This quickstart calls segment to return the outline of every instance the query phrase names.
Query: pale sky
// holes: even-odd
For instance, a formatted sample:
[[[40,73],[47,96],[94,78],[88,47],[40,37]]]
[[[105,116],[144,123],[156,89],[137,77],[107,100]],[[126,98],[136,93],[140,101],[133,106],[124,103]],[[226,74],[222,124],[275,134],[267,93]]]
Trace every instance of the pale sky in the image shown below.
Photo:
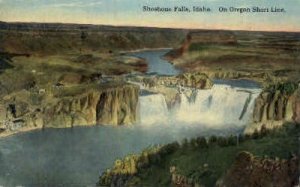
[[[117,25],[145,26],[184,28],[213,29],[251,30],[288,31],[300,31],[300,0],[0,0],[0,21],[23,22],[51,22],[74,23],[96,24]],[[159,6],[164,7],[185,6],[189,7],[196,6],[206,6],[212,9],[212,13],[163,13],[143,12],[141,8],[145,5],[153,7]],[[236,7],[248,7],[257,6],[270,8],[274,6],[286,9],[286,13],[220,13],[218,10],[220,6],[227,7],[235,6]]]

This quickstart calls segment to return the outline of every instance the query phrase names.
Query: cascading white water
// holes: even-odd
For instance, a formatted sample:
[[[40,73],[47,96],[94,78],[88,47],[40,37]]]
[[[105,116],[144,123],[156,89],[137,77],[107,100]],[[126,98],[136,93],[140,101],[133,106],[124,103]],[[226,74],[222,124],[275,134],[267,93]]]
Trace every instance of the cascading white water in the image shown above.
[[[212,89],[206,90],[197,90],[194,99],[189,99],[184,93],[180,93],[181,103],[170,110],[167,109],[167,105],[163,95],[161,94],[153,94],[145,96],[140,96],[140,113],[141,125],[150,124],[191,125],[204,125],[212,127],[229,126],[236,126],[245,125],[250,120],[254,105],[254,101],[260,92],[260,89],[252,89],[233,87],[227,85],[215,84]]]
[[[164,123],[168,122],[169,114],[167,106],[164,96],[161,94],[147,94],[149,95],[140,96],[139,101],[139,108],[140,116],[139,114],[141,124],[145,125],[149,124],[153,124],[158,122],[160,123]]]

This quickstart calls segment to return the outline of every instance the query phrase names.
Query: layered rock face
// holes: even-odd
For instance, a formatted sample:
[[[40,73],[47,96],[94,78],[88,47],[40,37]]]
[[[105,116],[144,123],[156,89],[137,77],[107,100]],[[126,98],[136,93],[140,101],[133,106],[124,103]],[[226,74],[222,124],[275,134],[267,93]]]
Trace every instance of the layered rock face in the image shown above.
[[[45,127],[52,127],[84,125],[93,125],[97,124],[112,125],[125,125],[134,123],[136,119],[136,109],[138,101],[138,96],[139,90],[135,87],[129,86],[125,86],[121,88],[111,88],[103,91],[87,93],[77,98],[66,98],[55,103],[51,106],[45,109],[45,116],[44,121]]]
[[[117,125],[126,124],[130,124],[136,121],[136,112],[139,94],[139,88],[130,86],[130,87],[125,88],[127,87],[120,89],[122,90],[116,90],[114,89],[100,94],[96,109],[96,117],[97,123],[102,124],[112,124]]]
[[[293,118],[296,123],[300,123],[300,93],[298,90],[298,93],[296,95],[295,101],[293,105]]]
[[[284,83],[282,84],[276,85],[271,88],[264,90],[255,101],[255,105],[253,113],[253,124],[248,125],[245,130],[245,134],[250,134],[257,130],[260,131],[262,126],[267,127],[265,128],[271,129],[280,126],[285,122],[299,122],[299,103],[300,99],[299,94],[299,90],[297,85],[293,83]]]
[[[138,102],[139,90],[138,86],[126,84],[113,87],[109,87],[97,90],[91,90],[79,95],[64,97],[60,97],[52,100],[42,107],[34,107],[19,101],[9,104],[6,110],[1,112],[2,113],[1,117],[2,121],[1,128],[5,131],[18,131],[24,128],[39,128],[46,127],[61,128],[77,126],[92,125],[100,124],[107,125],[126,125],[134,123],[137,119],[136,112]]]
[[[254,122],[261,122],[269,120],[281,120],[285,119],[289,120],[291,119],[293,114],[292,111],[292,104],[294,100],[295,99],[291,96],[283,95],[278,90],[274,93],[266,92],[264,92],[257,98],[254,110],[253,119],[254,117]]]

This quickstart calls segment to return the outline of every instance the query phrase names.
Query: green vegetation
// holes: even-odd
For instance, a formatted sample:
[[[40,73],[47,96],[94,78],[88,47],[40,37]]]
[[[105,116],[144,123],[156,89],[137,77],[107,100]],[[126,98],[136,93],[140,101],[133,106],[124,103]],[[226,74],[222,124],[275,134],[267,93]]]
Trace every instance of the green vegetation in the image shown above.
[[[189,49],[187,50],[192,51],[200,51],[208,49],[209,47],[213,47],[211,46],[204,45],[201,43],[192,43],[189,47]]]
[[[20,23],[10,23],[0,22],[0,94],[1,98],[13,95],[23,90],[30,91],[44,89],[47,95],[58,82],[68,87],[68,92],[73,92],[69,89],[80,90],[82,86],[88,89],[86,85],[90,83],[95,83],[95,75],[119,75],[134,72],[145,72],[147,69],[147,65],[144,60],[138,58],[123,56],[120,51],[131,50],[145,48],[151,48],[170,47],[179,45],[185,36],[185,32],[181,30],[148,28],[98,26],[92,25],[58,24]]]
[[[40,115],[46,116],[49,124],[50,118],[57,119],[52,125],[62,124],[73,125],[75,121],[73,108],[84,117],[77,119],[77,123],[95,123],[89,121],[94,115],[95,108],[88,108],[88,104],[93,105],[93,91],[125,86],[123,82],[109,79],[102,79],[102,75],[118,75],[134,72],[146,72],[147,64],[139,58],[122,56],[122,51],[146,48],[177,47],[182,42],[189,31],[168,29],[117,27],[63,24],[16,24],[0,23],[0,109],[0,119],[11,124],[18,123],[21,117],[28,120],[35,127],[42,125]],[[286,159],[298,152],[299,125],[290,124],[278,129],[269,131],[263,126],[260,132],[256,131],[252,136],[207,137],[201,137],[189,140],[185,139],[181,144],[176,142],[160,147],[149,148],[138,155],[130,155],[123,160],[117,160],[113,168],[104,173],[100,179],[99,184],[106,186],[120,179],[128,186],[171,186],[170,168],[176,168],[176,173],[202,185],[213,186],[228,170],[235,160],[236,155],[242,151],[248,151],[256,156]],[[275,85],[266,87],[272,94],[277,91],[289,96],[298,88],[300,68],[300,48],[299,33],[283,33],[207,31],[193,31],[184,43],[179,55],[175,54],[174,65],[186,72],[180,77],[187,86],[205,85],[208,77],[202,73],[194,75],[188,72],[203,72],[211,78],[240,78],[253,79],[269,85]],[[111,111],[111,101],[117,98],[104,95],[110,104],[103,103],[97,104],[97,110],[106,111]],[[131,102],[132,106],[127,108],[135,108],[137,99],[137,91],[128,92],[128,97],[136,93]],[[272,109],[277,116],[277,112],[286,106],[280,107],[278,103]],[[248,98],[240,118],[242,118],[251,99]],[[110,112],[101,115],[106,119],[111,116]],[[123,108],[120,108],[120,116],[124,116]],[[150,79],[146,84],[155,84]],[[0,129],[8,128],[1,125]],[[48,108],[49,113],[43,113]],[[81,98],[81,94],[87,94]]]
[[[300,47],[299,33],[289,33],[243,32],[235,31],[230,33],[214,31],[209,32],[201,31],[195,31],[189,35],[189,38],[183,43],[181,53],[183,54],[173,55],[177,57],[171,61],[174,65],[188,72],[194,72],[201,71],[207,73],[212,78],[224,78],[233,79],[241,78],[254,79],[266,84],[286,81],[299,82],[300,65],[299,63],[300,55],[299,51]],[[175,53],[176,49],[172,52]]]
[[[139,59],[134,57],[130,58],[121,56],[113,56],[105,54],[85,54],[87,55],[73,54],[75,55],[51,56],[33,56],[29,57],[23,56],[18,56],[12,57],[10,61],[4,61],[9,63],[9,68],[5,68],[0,75],[0,80],[1,90],[0,94],[3,98],[6,95],[13,94],[25,90],[31,92],[35,90],[45,89],[48,94],[58,83],[71,89],[78,90],[82,83],[86,87],[90,84],[91,86],[98,81],[102,74],[111,75],[116,75],[139,71],[145,71],[147,67],[145,63]],[[2,60],[6,60],[3,57]]]
[[[279,90],[281,94],[290,95],[294,93],[298,88],[298,84],[293,82],[284,82],[286,83],[281,83],[273,85],[270,85],[266,90],[271,92],[274,93],[278,90]]]
[[[156,148],[154,152],[150,149],[146,150],[140,155],[134,155],[136,170],[132,173],[124,173],[120,172],[120,168],[115,165],[111,171],[104,173],[99,184],[106,185],[113,181],[107,181],[105,183],[100,183],[109,178],[111,180],[113,175],[118,175],[121,173],[126,176],[122,179],[127,180],[127,186],[171,186],[171,179],[170,168],[175,167],[178,174],[185,176],[197,183],[207,186],[215,186],[216,182],[224,175],[233,163],[237,154],[243,151],[247,151],[259,157],[263,157],[287,159],[293,154],[298,154],[299,143],[298,138],[300,134],[300,124],[288,124],[278,129],[268,130],[262,126],[261,132],[256,132],[251,136],[239,136],[219,137],[213,136],[209,138],[200,137],[195,139],[188,140],[184,140],[181,145],[176,142],[162,147]],[[148,153],[148,157],[144,156]]]

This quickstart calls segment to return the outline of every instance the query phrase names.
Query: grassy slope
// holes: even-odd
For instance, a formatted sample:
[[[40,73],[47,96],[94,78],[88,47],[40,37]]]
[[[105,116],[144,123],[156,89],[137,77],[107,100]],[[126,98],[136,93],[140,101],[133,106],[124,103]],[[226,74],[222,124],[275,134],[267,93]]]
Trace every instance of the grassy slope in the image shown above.
[[[222,177],[232,164],[234,161],[237,154],[242,151],[248,151],[259,157],[267,156],[273,158],[277,157],[283,159],[288,159],[291,153],[298,153],[299,147],[298,137],[300,136],[300,130],[299,126],[290,125],[292,126],[286,126],[282,129],[278,129],[261,138],[253,139],[249,139],[242,142],[237,146],[236,145],[226,146],[220,146],[215,143],[210,144],[208,148],[201,148],[197,146],[192,146],[191,143],[186,144],[173,153],[172,153],[161,158],[161,161],[156,164],[152,164],[150,167],[141,170],[131,182],[138,181],[138,184],[134,184],[133,186],[170,186],[170,175],[169,170],[171,166],[176,166],[179,173],[195,180],[206,186],[214,186],[217,180]],[[208,164],[208,167],[204,168],[204,164]]]
[[[104,74],[116,74],[129,73],[133,71],[144,71],[146,67],[146,64],[138,59],[126,59],[126,57],[103,54],[94,54],[95,62],[77,62],[76,60],[81,54],[76,55],[54,56],[48,56],[40,57],[36,56],[26,57],[14,57],[10,63],[13,68],[3,70],[0,77],[1,86],[7,90],[0,93],[0,95],[16,92],[27,88],[29,84],[34,82],[40,89],[48,89],[61,80],[65,75],[71,75],[74,79],[82,77],[89,77],[93,74],[99,73]]]
[[[42,89],[50,87],[61,79],[66,74],[73,74],[73,77],[78,76],[84,76],[88,77],[92,74],[99,73],[103,74],[116,75],[139,71],[143,72],[146,71],[146,63],[141,59],[125,57],[118,53],[121,51],[144,48],[172,47],[180,45],[180,42],[184,39],[186,31],[181,30],[149,28],[129,27],[118,27],[89,25],[67,24],[12,23],[8,23],[0,22],[0,86],[1,84],[0,93],[1,96],[14,92],[26,89],[27,85],[35,81],[37,86]]]

